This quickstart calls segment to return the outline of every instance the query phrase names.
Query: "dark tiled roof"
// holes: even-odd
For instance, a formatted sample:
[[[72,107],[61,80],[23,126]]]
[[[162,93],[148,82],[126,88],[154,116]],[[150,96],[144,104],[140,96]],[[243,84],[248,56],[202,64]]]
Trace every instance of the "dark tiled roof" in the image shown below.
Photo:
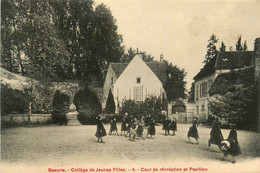
[[[159,79],[162,82],[163,86],[166,82],[166,64],[164,63],[154,62],[150,62],[145,64],[149,65],[148,66],[154,73]],[[127,67],[128,63],[111,63],[111,65],[113,69],[116,74],[117,77],[119,77],[125,69]]]
[[[220,94],[222,95],[226,93],[229,89],[235,85],[243,84],[248,86],[249,85],[253,83],[254,79],[254,68],[252,67],[250,68],[243,69],[236,71],[232,71],[228,73],[223,73],[218,75],[216,79],[214,81],[209,91],[209,95]]]
[[[111,65],[117,77],[118,78],[122,73],[125,69],[127,67],[128,63],[111,63]]]
[[[217,58],[217,56],[214,57],[206,64],[204,66],[200,71],[194,78],[194,80],[200,79],[214,73],[215,71],[215,66]]]
[[[194,80],[197,80],[205,77],[214,73],[216,71],[215,70],[234,69],[238,69],[251,66],[252,60],[254,56],[254,52],[252,51],[236,51],[232,52],[218,52],[218,54],[207,63],[194,78]]]
[[[239,51],[235,52],[220,52],[218,56],[216,65],[216,69],[237,69],[247,67],[251,65],[251,62],[254,55],[254,52],[252,51]]]
[[[152,70],[162,83],[164,86],[166,83],[166,65],[165,63],[153,62],[149,62],[151,63],[146,63],[149,67]]]

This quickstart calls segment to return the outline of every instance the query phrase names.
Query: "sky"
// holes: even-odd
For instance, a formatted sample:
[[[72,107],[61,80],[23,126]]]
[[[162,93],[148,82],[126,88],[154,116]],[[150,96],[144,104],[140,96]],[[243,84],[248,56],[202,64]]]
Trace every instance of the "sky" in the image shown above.
[[[260,36],[260,1],[193,1],[155,0],[94,0],[96,4],[104,3],[110,9],[118,27],[118,34],[123,35],[123,44],[127,49],[131,47],[140,51],[145,52],[154,56],[156,60],[159,60],[160,54],[164,54],[164,59],[183,69],[187,72],[186,80],[187,84],[186,88],[189,90],[194,77],[204,65],[202,63],[206,54],[208,41],[211,35],[215,34],[218,39],[217,47],[218,49],[223,41],[228,49],[231,45],[234,48],[239,35],[242,35],[242,44],[246,39],[248,50],[253,50],[254,46],[254,40]]]

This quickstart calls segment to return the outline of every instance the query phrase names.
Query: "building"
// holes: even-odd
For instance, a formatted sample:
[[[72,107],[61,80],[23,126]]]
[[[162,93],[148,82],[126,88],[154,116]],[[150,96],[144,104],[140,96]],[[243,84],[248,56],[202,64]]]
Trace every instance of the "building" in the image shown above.
[[[136,54],[130,63],[110,63],[107,74],[105,80],[103,88],[103,102],[102,104],[104,110],[110,90],[113,95],[116,109],[116,113],[117,112],[123,101],[126,100],[144,101],[146,97],[150,95],[157,96],[166,97],[165,91],[163,87],[166,82],[166,64],[161,62],[154,62],[148,63],[143,61],[142,54]]]
[[[257,38],[255,41],[254,51],[240,51],[222,52],[218,52],[216,56],[209,61],[200,71],[194,78],[195,82],[195,94],[194,99],[196,107],[195,111],[199,118],[206,121],[210,112],[208,108],[208,104],[209,100],[213,98],[217,93],[213,93],[212,87],[216,88],[216,85],[220,85],[220,81],[226,81],[221,79],[225,78],[228,75],[226,75],[232,71],[236,71],[249,68],[253,68],[255,72],[254,71],[255,78],[259,77],[260,65],[260,38]],[[212,94],[209,94],[210,88]]]

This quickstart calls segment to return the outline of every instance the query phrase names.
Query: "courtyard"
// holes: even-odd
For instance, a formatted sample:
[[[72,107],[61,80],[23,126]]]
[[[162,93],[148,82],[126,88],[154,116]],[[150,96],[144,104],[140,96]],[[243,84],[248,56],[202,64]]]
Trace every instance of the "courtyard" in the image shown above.
[[[153,139],[142,140],[137,138],[135,142],[130,141],[124,136],[108,135],[102,139],[106,142],[98,144],[95,136],[96,126],[58,126],[20,127],[1,130],[1,172],[51,172],[47,169],[65,169],[66,172],[84,172],[83,168],[88,169],[93,168],[95,172],[120,172],[125,169],[125,172],[184,172],[186,167],[191,172],[256,172],[260,170],[260,144],[260,133],[240,130],[238,130],[238,138],[242,151],[242,155],[236,157],[236,163],[232,164],[229,158],[222,160],[222,155],[217,146],[213,145],[209,151],[207,145],[211,128],[203,126],[198,127],[200,138],[200,144],[192,144],[188,143],[187,134],[190,124],[178,124],[178,130],[175,136],[165,136],[161,126],[156,126],[156,134]],[[227,138],[230,129],[222,129],[223,137]],[[109,132],[109,125],[105,124],[106,131]],[[118,129],[120,129],[120,124],[118,124]]]

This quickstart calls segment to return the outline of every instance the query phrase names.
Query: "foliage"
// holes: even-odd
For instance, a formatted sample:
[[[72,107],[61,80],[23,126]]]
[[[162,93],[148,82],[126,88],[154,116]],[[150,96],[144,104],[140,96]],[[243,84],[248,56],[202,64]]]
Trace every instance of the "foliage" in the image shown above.
[[[1,52],[2,56],[0,65],[10,71],[42,81],[54,81],[68,79],[77,79],[84,82],[94,80],[98,80],[103,81],[109,62],[118,62],[123,54],[122,40],[122,36],[117,33],[117,29],[116,22],[108,8],[104,4],[97,5],[95,9],[93,0],[37,0],[3,0],[1,3],[1,34]]]
[[[63,125],[63,124],[67,125],[67,121],[66,114],[69,109],[70,99],[71,98],[67,95],[63,93],[62,93],[58,90],[57,90],[54,95],[54,98],[52,104],[52,110],[51,112],[53,120],[53,123]]]
[[[167,104],[166,100],[163,100],[159,97],[154,96],[150,96],[146,98],[144,102],[136,102],[133,100],[125,100],[119,110],[119,114],[124,116],[127,111],[129,117],[130,116],[140,119],[142,115],[146,115],[150,114],[156,121],[160,121],[162,117],[161,116],[161,111],[167,109]]]
[[[24,113],[28,111],[29,102],[31,101],[30,91],[28,90],[22,91],[14,89],[7,85],[1,84],[1,115],[3,116],[8,114],[9,113],[15,112],[20,113]]]
[[[203,63],[207,64],[215,55],[216,57],[217,52],[216,45],[218,41],[219,40],[215,37],[217,36],[213,34],[209,37],[211,38],[207,41],[209,42],[207,46],[207,52],[205,56],[205,58],[203,62]]]
[[[96,94],[96,93],[87,88],[84,89],[79,91],[75,94],[73,103],[74,103],[79,114],[78,117],[79,122],[82,124],[95,124],[95,117],[99,114],[101,113],[102,107]]]
[[[124,54],[120,60],[120,63],[129,63],[134,57],[138,52],[136,52],[138,51],[132,48],[130,48],[130,50],[129,48],[125,54]],[[151,55],[146,53],[147,52],[142,52],[142,55],[143,61],[148,62],[157,62],[153,59],[155,58]]]
[[[185,92],[186,90],[186,81],[184,81],[186,74],[185,70],[180,68],[176,66],[173,66],[172,63],[168,63],[167,61],[163,61],[166,63],[166,68],[167,74],[166,83],[164,87],[167,95],[167,100],[170,101],[174,101],[180,98],[185,98],[186,96]]]
[[[192,82],[192,85],[189,91],[188,96],[188,102],[192,103],[195,102],[195,82]]]
[[[115,112],[115,104],[113,95],[111,91],[111,88],[109,91],[108,98],[106,102],[106,104],[105,113],[110,114],[116,113]]]
[[[222,41],[221,43],[220,52],[225,52],[226,50],[226,46]]]
[[[240,36],[239,35],[238,40],[236,44],[236,51],[242,51],[243,49],[241,42],[242,37]]]
[[[229,123],[233,123],[237,124],[240,128],[254,128],[258,126],[256,125],[257,119],[257,102],[258,104],[257,97],[257,81],[254,81],[253,75],[254,71],[252,70],[250,74],[248,71],[232,72],[231,71],[230,80],[231,85],[226,85],[226,90],[222,91],[221,95],[217,96],[216,99],[211,99],[209,102],[209,109],[213,115],[217,116],[221,118],[225,118],[228,119]]]

